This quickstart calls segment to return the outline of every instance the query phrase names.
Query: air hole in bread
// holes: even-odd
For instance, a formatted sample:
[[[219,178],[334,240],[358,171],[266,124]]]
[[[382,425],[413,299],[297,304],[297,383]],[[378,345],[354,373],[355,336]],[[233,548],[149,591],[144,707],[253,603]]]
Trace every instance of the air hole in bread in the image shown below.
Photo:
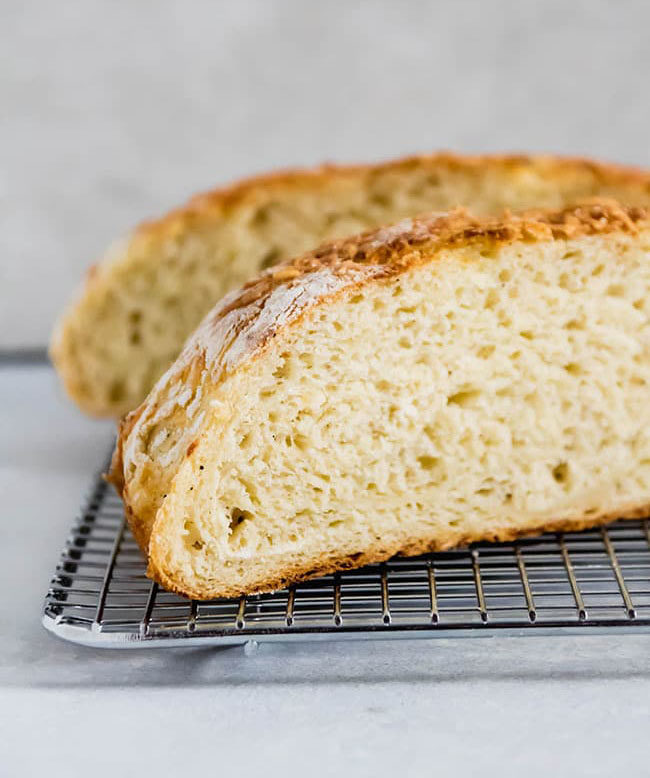
[[[183,525],[183,527],[185,538],[185,542],[188,548],[193,548],[196,550],[201,550],[205,544],[201,537],[198,529],[195,523],[190,520],[186,520]]]
[[[296,447],[305,452],[309,447],[309,441],[306,436],[299,433],[294,434],[294,443]]]
[[[250,222],[253,227],[257,228],[262,227],[268,224],[270,217],[270,211],[273,203],[268,203],[257,208],[254,212]]]
[[[495,346],[491,344],[480,347],[477,352],[477,356],[482,359],[487,359],[492,356],[495,351]]]
[[[568,330],[584,330],[585,324],[583,320],[571,319],[566,323],[565,328]]]
[[[126,387],[125,382],[119,379],[115,379],[110,385],[109,390],[109,400],[113,403],[118,403],[122,400],[125,395],[126,391]]]
[[[560,484],[566,484],[569,479],[569,466],[567,462],[562,462],[553,467],[552,472],[553,479]]]
[[[496,307],[500,300],[500,296],[496,289],[490,289],[486,295],[484,303],[484,307],[487,309],[492,309]]]
[[[290,378],[293,364],[290,355],[286,352],[280,355],[280,363],[273,373],[274,378],[279,379],[286,379]]]
[[[427,455],[418,456],[417,460],[420,466],[424,470],[433,470],[440,465],[441,461],[439,457],[435,457]]]
[[[457,405],[464,408],[473,406],[481,393],[479,390],[467,389],[454,393],[448,397],[447,402],[450,405]]]
[[[371,204],[375,205],[381,208],[387,208],[391,207],[392,203],[392,198],[390,194],[382,192],[375,192],[371,194],[369,199]]]
[[[229,528],[231,534],[246,521],[253,519],[253,514],[246,510],[236,507],[230,509]]]

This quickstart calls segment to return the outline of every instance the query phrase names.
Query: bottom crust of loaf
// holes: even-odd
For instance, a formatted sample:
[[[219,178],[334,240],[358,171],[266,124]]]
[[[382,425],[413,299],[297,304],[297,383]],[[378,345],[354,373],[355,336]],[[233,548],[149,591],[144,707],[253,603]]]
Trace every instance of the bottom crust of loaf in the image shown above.
[[[619,519],[639,519],[650,515],[650,503],[640,506],[627,506],[618,511],[586,516],[578,518],[547,521],[534,528],[518,529],[511,526],[493,528],[480,535],[463,537],[459,539],[457,535],[446,537],[440,536],[433,539],[420,539],[408,541],[397,547],[384,546],[380,543],[359,552],[342,556],[332,552],[322,555],[310,565],[289,567],[281,576],[273,576],[262,582],[252,590],[228,589],[219,584],[215,589],[199,588],[189,591],[186,582],[181,586],[163,569],[158,566],[155,559],[150,557],[146,574],[166,590],[191,599],[204,600],[219,598],[231,598],[277,591],[292,584],[324,576],[339,571],[353,569],[386,561],[395,556],[417,556],[424,553],[443,551],[478,542],[511,542],[523,537],[531,537],[554,532],[575,532],[607,524]],[[135,536],[145,555],[148,551],[141,532],[135,532]]]

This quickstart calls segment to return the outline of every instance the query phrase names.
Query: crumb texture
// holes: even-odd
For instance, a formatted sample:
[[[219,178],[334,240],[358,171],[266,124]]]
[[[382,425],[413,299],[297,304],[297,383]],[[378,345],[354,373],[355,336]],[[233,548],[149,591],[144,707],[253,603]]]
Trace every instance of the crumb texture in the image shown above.
[[[638,515],[650,502],[650,229],[645,211],[603,203],[546,215],[482,221],[463,213],[418,221],[323,248],[253,282],[217,307],[143,406],[125,422],[112,476],[121,487],[137,537],[149,554],[149,573],[166,587],[194,597],[230,596],[274,588],[333,569],[485,539],[508,539],[549,528],[590,526],[619,515]]]
[[[584,161],[543,157],[459,157],[442,154],[365,167],[329,167],[308,171],[298,171],[250,180],[194,199],[185,207],[138,229],[127,239],[117,244],[90,274],[79,298],[66,312],[53,336],[51,355],[68,393],[85,411],[98,416],[119,416],[137,406],[178,354],[184,342],[212,306],[228,292],[263,270],[311,249],[326,240],[343,237],[429,211],[445,211],[462,204],[477,215],[498,214],[505,208],[558,207],[592,195],[611,196],[633,205],[650,202],[650,178],[643,173]]]

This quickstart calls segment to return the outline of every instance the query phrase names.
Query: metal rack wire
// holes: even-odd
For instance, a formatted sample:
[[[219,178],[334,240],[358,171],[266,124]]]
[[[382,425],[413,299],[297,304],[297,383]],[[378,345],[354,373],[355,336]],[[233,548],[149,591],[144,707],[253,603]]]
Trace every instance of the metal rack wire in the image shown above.
[[[592,631],[650,631],[650,529],[648,520],[626,521],[590,531],[550,535],[504,544],[486,544],[413,558],[395,558],[383,564],[342,572],[271,594],[199,602],[186,600],[165,591],[146,578],[143,559],[123,517],[121,501],[99,477],[86,506],[71,532],[46,597],[43,619],[46,629],[67,640],[98,647],[178,646],[194,643],[234,644],[266,640],[418,637],[558,634]]]

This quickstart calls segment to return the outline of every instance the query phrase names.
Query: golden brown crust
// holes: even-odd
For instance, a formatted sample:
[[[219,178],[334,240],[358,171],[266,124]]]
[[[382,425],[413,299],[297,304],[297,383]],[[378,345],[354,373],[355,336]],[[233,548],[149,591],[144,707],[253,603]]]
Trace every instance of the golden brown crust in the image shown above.
[[[271,196],[276,192],[302,188],[310,185],[316,190],[339,180],[343,185],[360,177],[371,177],[379,173],[399,173],[413,168],[430,169],[438,173],[444,170],[484,175],[486,170],[533,169],[543,172],[546,178],[558,181],[575,178],[587,174],[596,182],[633,189],[637,188],[650,197],[650,174],[642,169],[611,163],[603,163],[580,157],[518,154],[492,155],[463,155],[450,152],[441,152],[427,155],[413,155],[399,159],[371,164],[342,165],[327,163],[315,168],[292,168],[249,177],[195,196],[185,205],[168,213],[163,218],[141,223],[137,233],[148,238],[166,237],[191,223],[199,224],[202,220],[213,220],[215,215],[223,213],[250,199],[256,199],[261,191]]]
[[[357,568],[385,561],[396,555],[409,557],[431,552],[438,552],[479,542],[511,542],[521,538],[540,535],[545,533],[574,532],[604,525],[618,519],[636,519],[646,517],[650,512],[650,505],[625,507],[620,511],[569,519],[545,521],[534,527],[521,530],[509,527],[497,527],[479,536],[460,536],[450,533],[448,537],[434,540],[413,540],[398,546],[383,546],[379,544],[362,552],[340,556],[334,554],[324,555],[317,565],[303,566],[294,566],[281,577],[273,576],[259,583],[253,591],[245,591],[235,588],[227,588],[219,584],[218,591],[207,588],[197,588],[190,591],[187,587],[182,587],[150,558],[146,574],[167,590],[191,599],[208,600],[217,597],[232,597],[277,591],[291,584],[318,578],[338,571]]]
[[[447,214],[403,220],[397,224],[325,244],[311,252],[276,266],[243,286],[238,296],[219,308],[219,315],[223,316],[238,308],[245,307],[266,297],[281,284],[294,285],[302,277],[325,267],[336,274],[344,274],[346,270],[375,266],[375,278],[397,275],[445,250],[480,244],[492,248],[517,241],[533,242],[560,239],[575,239],[586,236],[616,232],[636,234],[639,222],[648,222],[650,211],[642,206],[624,206],[611,199],[595,198],[554,212],[531,210],[514,216],[508,212],[498,217],[474,217],[461,207]]]

